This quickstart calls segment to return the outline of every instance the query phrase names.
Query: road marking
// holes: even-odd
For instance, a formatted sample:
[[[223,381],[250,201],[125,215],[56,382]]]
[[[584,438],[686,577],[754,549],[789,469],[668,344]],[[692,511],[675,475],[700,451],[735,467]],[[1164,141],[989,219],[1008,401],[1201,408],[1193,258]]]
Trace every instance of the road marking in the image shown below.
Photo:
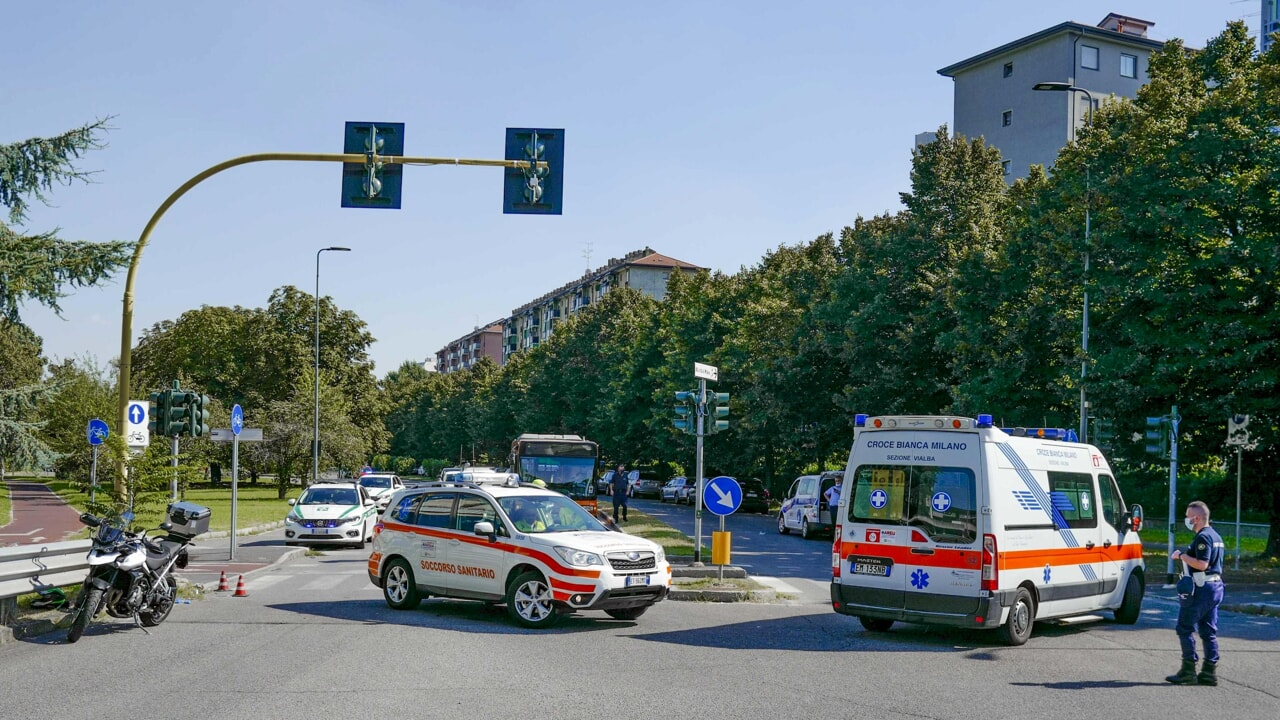
[[[6,537],[4,536],[15,537],[30,536],[37,532],[43,531],[43,528],[37,528],[33,530],[26,533],[0,533],[0,537]]]
[[[332,589],[339,585],[346,579],[347,575],[333,575],[331,576],[324,576],[306,583],[300,588],[302,591],[321,590],[327,590]]]
[[[774,591],[795,594],[802,594],[803,591],[789,584],[777,577],[761,576],[757,576],[753,575],[751,578],[776,590]]]

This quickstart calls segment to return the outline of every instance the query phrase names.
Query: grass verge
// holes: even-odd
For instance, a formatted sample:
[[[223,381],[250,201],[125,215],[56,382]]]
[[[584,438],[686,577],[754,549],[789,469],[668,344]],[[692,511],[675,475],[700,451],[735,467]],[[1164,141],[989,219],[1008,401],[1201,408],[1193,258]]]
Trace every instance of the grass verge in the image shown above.
[[[12,522],[10,491],[8,483],[0,483],[0,528]]]
[[[299,497],[302,487],[289,487],[285,499],[278,499],[278,491],[275,485],[242,485],[237,488],[237,528],[242,529],[283,520],[289,508],[286,499]],[[228,531],[230,527],[231,495],[230,487],[225,484],[216,488],[206,487],[189,488],[180,499],[211,508],[210,531]],[[76,485],[68,482],[54,480],[48,482],[48,486],[79,511],[83,511],[88,502],[87,494]],[[162,520],[160,511],[140,514],[136,522],[143,527],[157,527]]]

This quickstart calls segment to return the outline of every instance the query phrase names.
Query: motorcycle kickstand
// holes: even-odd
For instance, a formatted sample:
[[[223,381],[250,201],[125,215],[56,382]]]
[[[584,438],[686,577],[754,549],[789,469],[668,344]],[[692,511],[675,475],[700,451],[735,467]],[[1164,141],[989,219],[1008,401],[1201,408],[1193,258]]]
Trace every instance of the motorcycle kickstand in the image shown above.
[[[148,635],[150,634],[146,627],[141,624],[140,613],[135,613],[133,617],[136,626],[144,632],[144,634]]]

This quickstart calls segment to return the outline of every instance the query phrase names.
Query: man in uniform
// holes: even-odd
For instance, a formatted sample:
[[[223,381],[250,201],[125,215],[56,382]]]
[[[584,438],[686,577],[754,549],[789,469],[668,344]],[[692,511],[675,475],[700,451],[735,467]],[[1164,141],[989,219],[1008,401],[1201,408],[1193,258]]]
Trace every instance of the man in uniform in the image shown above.
[[[1224,544],[1220,535],[1209,525],[1210,511],[1203,501],[1194,501],[1187,506],[1184,523],[1196,534],[1187,550],[1176,549],[1171,556],[1175,560],[1181,560],[1190,571],[1191,588],[1184,587],[1185,580],[1179,584],[1180,605],[1176,629],[1181,645],[1182,663],[1179,672],[1166,678],[1171,683],[1184,684],[1217,685],[1216,668],[1219,658],[1217,635],[1218,608],[1222,601],[1224,588],[1221,575],[1224,552]],[[1196,671],[1197,654],[1193,635],[1198,631],[1204,646],[1204,662],[1198,675]]]

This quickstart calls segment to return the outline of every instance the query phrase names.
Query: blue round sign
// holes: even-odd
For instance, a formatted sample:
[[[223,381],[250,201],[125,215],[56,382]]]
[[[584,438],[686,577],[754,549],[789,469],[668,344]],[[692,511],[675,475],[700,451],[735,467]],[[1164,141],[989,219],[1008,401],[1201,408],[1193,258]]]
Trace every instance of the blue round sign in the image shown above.
[[[727,515],[733,513],[740,507],[742,500],[742,491],[740,486],[734,478],[723,476],[719,476],[706,481],[702,498],[704,506],[711,512],[718,515]]]
[[[880,509],[886,505],[888,501],[888,495],[883,489],[877,488],[870,494],[870,502],[873,508]]]
[[[109,436],[109,430],[108,426],[103,420],[95,418],[90,420],[87,426],[86,433],[89,444],[93,446],[101,445]]]
[[[231,428],[234,435],[239,435],[244,426],[243,413],[241,406],[234,404],[231,413]]]

